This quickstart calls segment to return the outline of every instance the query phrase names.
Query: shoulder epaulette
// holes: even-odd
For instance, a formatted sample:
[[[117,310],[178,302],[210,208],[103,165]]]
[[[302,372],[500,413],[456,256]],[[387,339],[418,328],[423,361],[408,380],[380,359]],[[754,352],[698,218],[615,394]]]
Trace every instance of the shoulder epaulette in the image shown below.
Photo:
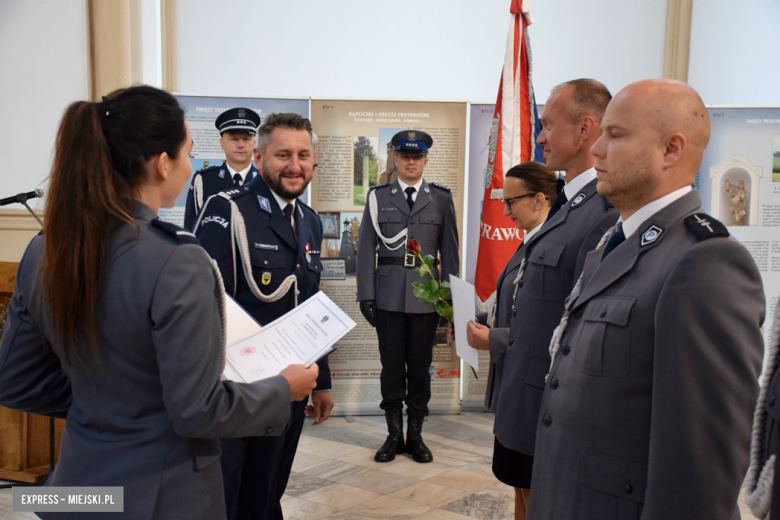
[[[390,183],[385,183],[383,184],[376,185],[372,187],[370,188],[372,189],[377,189],[384,188],[390,185]]]
[[[204,167],[197,170],[196,173],[203,173],[212,170],[218,170],[219,168],[219,166],[215,165],[212,166]]]
[[[689,216],[684,219],[685,224],[694,236],[700,241],[714,237],[728,237],[730,235],[725,225],[711,216],[705,213],[698,213]]]
[[[194,244],[199,245],[198,239],[190,232],[172,223],[163,221],[158,218],[154,218],[151,222],[153,226],[163,231],[174,239],[180,244]]]
[[[448,192],[452,191],[447,187],[436,183],[430,182],[428,184],[435,187],[445,191]]]
[[[230,199],[234,199],[247,194],[250,193],[250,188],[246,186],[241,187],[233,188],[220,192],[219,195],[225,198]]]

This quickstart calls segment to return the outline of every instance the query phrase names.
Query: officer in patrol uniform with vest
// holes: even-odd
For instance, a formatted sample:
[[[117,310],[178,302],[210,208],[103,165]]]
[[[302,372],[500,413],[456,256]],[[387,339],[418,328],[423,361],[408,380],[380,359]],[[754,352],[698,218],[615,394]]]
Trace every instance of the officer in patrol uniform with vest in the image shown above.
[[[377,329],[382,369],[380,380],[382,396],[381,407],[385,412],[389,436],[374,458],[379,462],[387,462],[406,450],[418,462],[429,462],[433,460],[431,452],[424,444],[421,433],[431,394],[431,377],[432,349],[439,316],[432,308],[414,296],[412,282],[425,280],[413,270],[420,265],[405,249],[407,242],[417,241],[423,255],[440,256],[432,272],[443,281],[449,281],[449,275],[459,273],[459,247],[456,217],[452,195],[447,187],[425,181],[422,176],[433,141],[430,135],[422,131],[410,130],[397,133],[392,139],[395,165],[398,171],[398,181],[376,186],[370,191],[359,232],[357,259],[357,297],[362,312],[368,322]],[[404,401],[407,408],[408,422],[407,437],[404,443],[402,414]]]
[[[645,80],[627,86],[609,103],[601,124],[603,132],[591,149],[596,158],[599,193],[608,198],[620,213],[620,220],[587,256],[581,278],[573,290],[551,345],[552,366],[546,379],[538,426],[528,519],[537,520],[727,520],[739,514],[734,510],[748,464],[751,419],[756,401],[763,351],[761,327],[765,311],[762,277],[750,253],[714,218],[703,212],[698,191],[692,187],[710,136],[709,114],[699,95],[688,85],[674,80]]]
[[[310,121],[295,114],[270,114],[258,130],[258,143],[253,155],[261,173],[248,184],[222,192],[208,199],[195,225],[195,233],[204,248],[218,264],[227,292],[262,325],[268,324],[318,292],[322,267],[319,248],[322,242],[322,224],[316,213],[299,199],[312,179],[314,164]],[[256,437],[222,440],[222,459],[228,519],[282,519],[280,501],[286,486],[304,419],[304,410],[315,417],[315,426],[327,419],[333,406],[329,367],[325,356],[318,362],[320,373],[310,407],[305,400],[293,403],[291,421],[280,440]]]
[[[220,145],[226,156],[226,160],[220,166],[211,166],[197,171],[192,177],[188,193],[185,209],[184,228],[191,230],[206,200],[221,191],[240,186],[251,181],[257,174],[257,170],[252,161],[256,130],[260,123],[260,116],[249,108],[233,108],[224,112],[216,119],[215,124],[220,133]]]

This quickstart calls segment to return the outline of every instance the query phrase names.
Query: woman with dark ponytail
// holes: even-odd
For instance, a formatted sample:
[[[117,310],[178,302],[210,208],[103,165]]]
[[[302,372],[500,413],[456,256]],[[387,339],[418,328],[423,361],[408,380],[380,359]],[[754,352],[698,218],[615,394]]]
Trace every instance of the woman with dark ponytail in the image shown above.
[[[289,419],[289,402],[302,399],[316,386],[317,367],[289,366],[281,375],[246,385],[220,380],[225,362],[221,312],[224,294],[220,277],[192,234],[157,219],[158,208],[173,206],[191,174],[189,155],[193,145],[182,108],[171,94],[151,87],[138,86],[113,92],[98,103],[76,102],[66,110],[58,133],[47,202],[44,232],[30,243],[21,262],[0,347],[0,405],[33,413],[67,418],[58,465],[46,485],[63,486],[124,486],[124,516],[107,512],[109,518],[226,518],[217,438],[280,435]],[[67,513],[41,513],[42,518],[71,518]]]

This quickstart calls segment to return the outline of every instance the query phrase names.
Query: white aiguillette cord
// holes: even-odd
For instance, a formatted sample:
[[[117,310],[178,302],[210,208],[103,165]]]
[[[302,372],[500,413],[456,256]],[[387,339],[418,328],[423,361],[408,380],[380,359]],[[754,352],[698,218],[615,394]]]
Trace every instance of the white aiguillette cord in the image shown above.
[[[389,239],[382,234],[378,223],[377,210],[377,204],[375,190],[371,190],[369,194],[369,209],[372,223],[376,233],[387,249],[393,251],[398,249],[406,244],[406,239],[408,235],[408,227],[399,232],[397,235]],[[402,240],[399,244],[394,247],[389,246],[397,241]]]
[[[563,316],[559,324],[554,331],[549,348],[549,351],[551,356],[550,371],[552,370],[556,355],[559,350],[562,339],[567,327],[570,310],[579,296],[581,291],[581,285],[583,276],[581,273],[571,293],[568,298],[568,303],[566,304]],[[601,239],[595,249],[603,247],[615,232],[614,226],[606,232]]]
[[[221,196],[229,202],[231,209],[231,218],[230,223],[232,236],[231,245],[233,249],[234,287],[234,297],[237,279],[235,246],[237,242],[243,270],[248,285],[254,296],[264,303],[272,303],[277,301],[287,294],[294,285],[294,306],[297,307],[299,291],[297,287],[297,277],[293,274],[287,276],[276,290],[269,295],[264,294],[256,283],[253,275],[246,231],[245,222],[235,202],[231,200],[229,196],[222,193],[209,197],[194,227],[193,233],[197,231],[202,219],[206,212],[206,208],[214,197]]]

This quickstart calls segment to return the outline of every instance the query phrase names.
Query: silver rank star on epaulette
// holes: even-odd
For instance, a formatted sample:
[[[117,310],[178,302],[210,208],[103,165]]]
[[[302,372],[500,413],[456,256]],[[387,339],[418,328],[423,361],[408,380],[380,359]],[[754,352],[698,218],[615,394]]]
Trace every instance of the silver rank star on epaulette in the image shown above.
[[[430,182],[429,185],[432,186],[436,187],[445,191],[449,192],[451,191],[450,188],[447,187],[436,183]]]

